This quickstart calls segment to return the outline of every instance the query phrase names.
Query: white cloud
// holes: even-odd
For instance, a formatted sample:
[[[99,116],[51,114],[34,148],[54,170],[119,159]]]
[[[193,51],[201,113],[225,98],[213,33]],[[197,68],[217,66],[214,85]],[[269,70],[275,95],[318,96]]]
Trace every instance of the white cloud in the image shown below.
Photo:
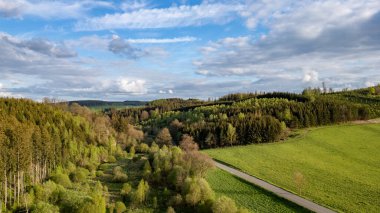
[[[40,1],[24,0],[0,0],[0,16],[11,17],[16,17],[21,18],[27,15],[35,16],[47,19],[53,18],[56,19],[81,18],[85,17],[88,11],[98,7],[106,7],[110,8],[113,7],[112,3],[105,1],[90,0],[74,1],[56,1],[44,0]]]
[[[323,81],[338,89],[350,85],[356,87],[363,86],[368,79],[372,79],[377,83],[380,79],[379,70],[380,62],[379,58],[380,52],[380,30],[377,26],[380,21],[380,1],[347,1],[331,0],[329,1],[301,1],[291,4],[285,1],[289,6],[282,5],[277,12],[275,5],[272,9],[262,13],[259,10],[257,23],[263,23],[268,29],[268,33],[264,35],[229,38],[221,39],[215,42],[211,42],[201,49],[202,57],[193,62],[198,74],[209,76],[229,77],[250,76],[260,79],[257,83],[264,84],[271,86],[276,84],[287,85],[285,81],[295,83],[292,87],[301,88],[310,85],[317,85]],[[257,13],[247,13],[242,17],[251,18]],[[305,67],[311,69],[305,71]]]
[[[185,27],[188,26],[199,26],[212,23],[213,24],[219,24],[229,22],[233,17],[231,16],[241,10],[242,5],[235,5],[215,3],[214,4],[202,3],[204,4],[190,6],[186,5],[174,6],[166,8],[142,9],[130,12],[109,14],[99,17],[90,18],[84,21],[81,21],[76,24],[76,29],[81,31],[105,30],[110,29],[134,29],[157,28]]]
[[[147,4],[149,3],[143,0],[135,0],[131,1],[123,2],[120,7],[121,7],[122,10],[127,11],[132,11],[139,10],[145,8],[147,8],[149,4]]]
[[[135,95],[140,94],[146,94],[147,92],[147,88],[145,87],[146,81],[140,79],[134,80],[126,78],[121,78],[123,79],[118,80],[117,84],[121,92],[133,94]]]
[[[366,81],[364,85],[367,87],[371,87],[375,86],[375,83],[370,81]]]
[[[161,94],[172,94],[175,92],[171,89],[167,89],[169,90],[159,90],[158,93]]]
[[[305,69],[304,74],[302,81],[305,82],[318,82],[319,78],[318,80],[318,72],[317,72],[313,70],[306,70]]]
[[[173,43],[188,42],[192,42],[197,40],[197,38],[188,36],[184,37],[166,38],[159,38],[161,39],[154,38],[150,38],[132,39],[126,39],[129,43],[138,44],[156,44]]]

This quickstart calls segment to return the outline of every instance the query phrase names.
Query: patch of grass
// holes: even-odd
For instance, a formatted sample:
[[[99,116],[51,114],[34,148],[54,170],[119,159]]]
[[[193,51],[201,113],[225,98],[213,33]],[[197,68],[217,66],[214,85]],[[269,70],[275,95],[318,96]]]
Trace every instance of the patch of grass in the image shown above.
[[[229,197],[234,200],[240,206],[246,208],[252,212],[310,212],[303,208],[284,199],[280,198],[273,194],[249,183],[222,170],[218,169],[208,172],[207,176],[207,180],[212,188],[215,192],[218,197],[224,195]]]
[[[349,212],[380,212],[380,124],[367,124],[365,125],[344,125],[323,127],[300,131],[300,135],[283,142],[268,144],[252,145],[228,148],[212,149],[204,151],[214,158],[232,165],[243,171],[272,183],[295,193],[299,192],[295,179],[295,174],[302,174],[304,183],[300,195],[321,204],[340,211]]]

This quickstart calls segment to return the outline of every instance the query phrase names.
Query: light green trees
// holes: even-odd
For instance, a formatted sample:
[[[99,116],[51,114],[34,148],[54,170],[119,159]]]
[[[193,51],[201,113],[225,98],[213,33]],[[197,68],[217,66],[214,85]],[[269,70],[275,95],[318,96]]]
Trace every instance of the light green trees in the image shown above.
[[[183,189],[183,193],[187,204],[194,206],[200,203],[203,203],[214,198],[214,193],[205,179],[201,178],[187,178],[184,185]]]
[[[127,211],[127,209],[124,203],[119,201],[115,203],[115,209],[116,213],[122,213],[126,211]]]
[[[143,169],[143,177],[147,179],[148,179],[152,172],[152,169],[148,160],[146,161],[145,162]]]
[[[132,189],[131,185],[128,183],[124,183],[120,191],[120,193],[123,197],[124,195],[124,197],[129,195]]]
[[[212,206],[212,212],[215,213],[237,213],[238,210],[235,203],[232,199],[228,198],[229,197],[222,196],[216,200]]]
[[[228,124],[226,135],[226,139],[228,143],[232,146],[236,141],[236,129],[232,124]]]
[[[148,196],[149,190],[149,186],[148,182],[146,182],[143,178],[139,183],[137,188],[132,197],[133,203],[137,204],[141,204],[145,202]]]

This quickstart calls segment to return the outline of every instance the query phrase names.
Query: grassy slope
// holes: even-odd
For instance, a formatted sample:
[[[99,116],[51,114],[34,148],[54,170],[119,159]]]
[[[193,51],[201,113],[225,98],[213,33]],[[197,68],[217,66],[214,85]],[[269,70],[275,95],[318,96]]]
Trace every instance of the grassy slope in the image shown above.
[[[346,125],[325,127],[308,130],[303,130],[300,136],[290,139],[286,142],[260,145],[253,145],[204,151],[214,158],[223,161],[251,174],[294,192],[297,191],[294,181],[294,172],[301,172],[305,177],[306,185],[301,195],[317,202],[345,212],[380,212],[380,124],[368,124],[366,125]]]
[[[212,188],[216,193],[217,196],[225,195],[235,200],[238,205],[248,209],[252,212],[308,212],[308,211],[292,203],[278,197],[264,190],[242,180],[222,170],[216,169],[217,170],[210,171],[207,176],[207,180]]]

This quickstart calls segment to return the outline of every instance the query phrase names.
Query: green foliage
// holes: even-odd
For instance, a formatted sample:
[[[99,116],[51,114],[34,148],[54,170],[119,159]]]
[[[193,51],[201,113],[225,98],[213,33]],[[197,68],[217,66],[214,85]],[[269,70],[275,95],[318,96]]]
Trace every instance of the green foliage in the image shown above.
[[[187,178],[183,187],[183,194],[185,198],[186,203],[190,205],[194,206],[200,203],[203,203],[214,198],[214,193],[205,179],[201,178]]]
[[[102,177],[104,174],[104,172],[100,170],[96,171],[96,176],[98,177]]]
[[[74,182],[84,182],[86,179],[89,173],[90,172],[86,169],[78,167],[75,171],[70,174],[70,179]]]
[[[32,210],[31,212],[34,213],[58,213],[59,211],[59,207],[57,206],[55,206],[49,203],[43,202],[38,202]]]
[[[128,183],[124,183],[120,191],[120,194],[123,196],[128,196],[132,190],[132,186]]]
[[[143,178],[139,183],[137,188],[135,192],[133,194],[133,199],[132,197],[133,203],[134,203],[139,205],[145,202],[148,196],[149,190],[149,186],[148,182],[146,182]]]
[[[109,143],[116,134],[110,125],[108,117],[99,114],[95,114],[86,108],[74,105],[69,107],[56,103],[39,103],[24,99],[0,98],[0,148],[2,152],[0,159],[0,180],[8,190],[0,190],[0,198],[7,192],[8,196],[13,195],[19,199],[9,199],[7,205],[23,208],[23,202],[15,202],[27,196],[26,189],[36,184],[35,192],[37,198],[44,202],[54,203],[63,191],[62,188],[79,187],[72,184],[67,174],[72,174],[72,179],[76,182],[84,181],[83,167],[93,171],[104,158],[104,154],[112,152],[114,144]],[[52,196],[50,191],[43,190],[37,185],[49,178],[59,185],[55,187],[60,189],[54,191]],[[14,186],[11,185],[10,177],[17,177],[19,183]],[[49,188],[53,182],[47,182]],[[87,170],[85,177],[89,175]]]
[[[148,179],[152,172],[152,169],[150,165],[149,161],[145,161],[143,169],[143,177],[147,179]]]
[[[115,203],[115,212],[118,213],[122,213],[126,211],[127,211],[127,209],[124,203],[119,201]]]
[[[56,173],[58,174],[54,174],[51,178],[51,180],[52,180],[56,183],[61,185],[66,188],[72,187],[71,186],[72,184],[68,175],[66,174],[60,173]]]
[[[148,153],[149,151],[149,146],[148,145],[144,143],[140,143],[138,147],[138,151],[141,153]]]
[[[216,200],[212,206],[212,212],[215,213],[236,213],[238,209],[237,208],[235,202],[231,199],[227,197],[223,196],[222,196]]]
[[[135,154],[135,146],[132,146],[129,151],[129,154],[131,158],[134,158]]]
[[[123,172],[118,172],[114,173],[114,175],[112,179],[112,181],[118,183],[122,183],[128,181],[128,175]]]

